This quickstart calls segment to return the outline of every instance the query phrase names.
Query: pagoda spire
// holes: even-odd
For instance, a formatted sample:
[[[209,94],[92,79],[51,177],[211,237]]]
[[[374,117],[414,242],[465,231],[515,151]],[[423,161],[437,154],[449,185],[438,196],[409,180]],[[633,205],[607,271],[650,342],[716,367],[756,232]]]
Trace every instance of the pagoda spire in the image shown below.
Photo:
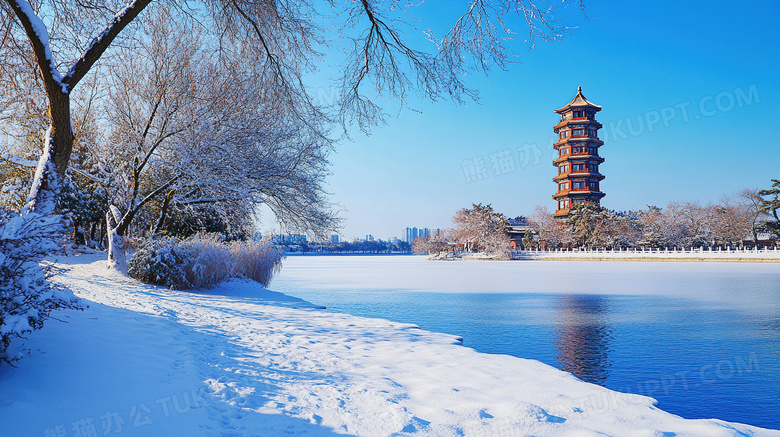
[[[557,201],[557,208],[554,217],[559,218],[567,217],[571,208],[578,203],[592,202],[600,206],[600,199],[606,195],[600,189],[600,183],[605,177],[600,172],[599,165],[605,161],[599,154],[599,148],[604,144],[598,137],[598,130],[603,126],[595,120],[595,115],[602,107],[589,102],[582,93],[582,87],[578,86],[577,94],[567,105],[554,111],[562,117],[559,123],[554,126],[554,131],[558,136],[558,141],[553,145],[559,156],[552,162],[558,171],[553,180],[559,186],[553,198]]]

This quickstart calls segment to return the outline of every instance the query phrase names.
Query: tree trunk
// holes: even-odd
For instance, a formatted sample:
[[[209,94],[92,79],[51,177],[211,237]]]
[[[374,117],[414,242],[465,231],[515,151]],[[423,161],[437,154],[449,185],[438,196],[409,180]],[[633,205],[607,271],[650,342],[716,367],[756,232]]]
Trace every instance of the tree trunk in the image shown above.
[[[112,205],[113,206],[109,207],[115,210],[116,219],[115,232],[120,236],[124,236],[127,232],[137,210],[138,209],[131,209],[127,211],[124,215],[120,215],[119,209]]]
[[[754,244],[757,248],[758,244],[758,239],[756,227],[754,222],[752,227],[752,231],[754,240]]]
[[[50,100],[49,107],[49,114],[51,118],[51,136],[53,148],[52,159],[58,174],[64,178],[70,159],[74,138],[74,134],[72,130],[70,106],[70,94],[66,93],[58,93],[53,96],[49,96]]]
[[[125,248],[122,237],[117,231],[118,230],[121,217],[119,210],[115,206],[111,205],[106,215],[106,225],[108,244],[108,259],[107,268],[114,269],[126,275],[128,271],[125,255]]]
[[[70,113],[70,96],[66,93],[59,92],[49,95],[49,113],[51,121],[44,142],[44,152],[40,159],[34,182],[27,200],[24,212],[37,212],[43,214],[53,214],[60,186],[60,182],[65,175],[70,158],[74,137],[71,124]]]
[[[176,190],[170,190],[166,195],[161,210],[160,215],[156,224],[152,231],[152,235],[153,237],[159,234],[162,230],[164,226],[168,209],[171,201]]]

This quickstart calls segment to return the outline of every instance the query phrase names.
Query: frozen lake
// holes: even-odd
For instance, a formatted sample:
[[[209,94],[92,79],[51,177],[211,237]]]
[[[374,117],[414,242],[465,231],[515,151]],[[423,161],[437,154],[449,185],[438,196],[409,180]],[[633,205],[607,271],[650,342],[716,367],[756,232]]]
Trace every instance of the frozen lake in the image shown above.
[[[618,390],[652,396],[658,400],[660,408],[687,418],[716,418],[780,430],[780,264],[523,261],[428,261],[421,257],[401,256],[295,256],[286,258],[283,270],[268,287],[341,312],[416,324],[424,329],[463,336],[465,345],[479,351],[535,359],[570,372],[584,380]]]

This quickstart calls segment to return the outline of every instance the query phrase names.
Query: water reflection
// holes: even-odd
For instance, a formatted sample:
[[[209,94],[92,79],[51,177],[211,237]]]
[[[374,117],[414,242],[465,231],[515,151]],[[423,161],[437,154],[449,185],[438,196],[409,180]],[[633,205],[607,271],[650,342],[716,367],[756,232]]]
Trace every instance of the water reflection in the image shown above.
[[[603,296],[587,295],[562,295],[555,298],[556,316],[556,357],[562,370],[572,373],[579,378],[588,382],[604,385],[609,376],[611,364],[609,357],[610,346],[612,341],[610,326],[605,322],[609,310],[607,301]]]

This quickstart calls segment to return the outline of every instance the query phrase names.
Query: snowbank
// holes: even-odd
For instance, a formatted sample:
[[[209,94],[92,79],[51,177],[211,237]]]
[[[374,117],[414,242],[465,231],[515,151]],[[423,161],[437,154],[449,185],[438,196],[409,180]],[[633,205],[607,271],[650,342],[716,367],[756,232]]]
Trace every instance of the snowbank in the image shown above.
[[[712,420],[686,420],[655,408],[651,398],[615,392],[587,383],[539,362],[500,355],[481,354],[465,347],[454,336],[423,331],[414,326],[330,312],[303,301],[264,289],[252,283],[233,281],[208,291],[183,292],[143,285],[105,269],[103,255],[86,255],[63,260],[72,271],[59,279],[92,305],[84,312],[59,313],[65,323],[50,322],[45,330],[32,334],[26,344],[34,353],[20,362],[18,368],[0,367],[0,435],[62,436],[119,435],[167,436],[228,435],[269,436],[299,434],[318,436],[345,434],[368,436],[405,435],[468,436],[521,435],[558,436],[780,436],[780,432]]]

